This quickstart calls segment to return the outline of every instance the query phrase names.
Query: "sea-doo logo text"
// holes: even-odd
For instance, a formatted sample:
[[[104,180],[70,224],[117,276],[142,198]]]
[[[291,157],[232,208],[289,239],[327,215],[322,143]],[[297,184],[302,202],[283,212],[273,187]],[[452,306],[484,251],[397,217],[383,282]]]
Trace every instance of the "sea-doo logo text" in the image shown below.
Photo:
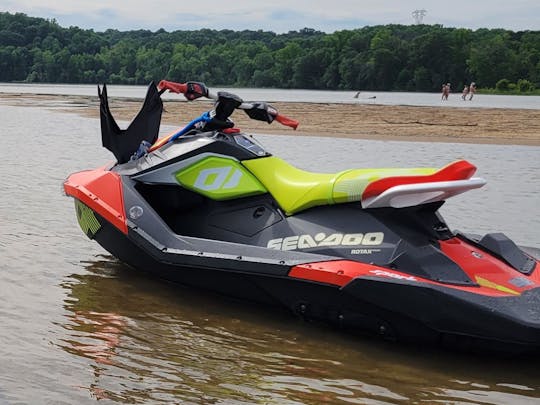
[[[268,241],[267,248],[279,250],[286,250],[307,249],[317,247],[346,246],[377,246],[382,244],[384,237],[384,233],[380,232],[373,232],[364,234],[360,233],[348,234],[334,233],[327,236],[325,233],[319,233],[314,236],[307,234],[291,236],[283,238],[277,238]]]
[[[237,187],[243,174],[240,170],[236,169],[230,174],[234,167],[228,166],[218,167],[205,169],[200,171],[193,186],[199,189],[209,191],[223,189],[232,189]]]

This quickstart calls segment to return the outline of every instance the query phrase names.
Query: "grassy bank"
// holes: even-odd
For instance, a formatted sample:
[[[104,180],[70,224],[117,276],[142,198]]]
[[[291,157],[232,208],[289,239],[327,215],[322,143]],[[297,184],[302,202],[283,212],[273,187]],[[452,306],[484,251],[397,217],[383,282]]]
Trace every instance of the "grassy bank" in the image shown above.
[[[504,95],[508,95],[531,96],[540,96],[540,89],[536,89],[531,91],[524,92],[517,90],[507,90],[503,91],[498,89],[492,88],[483,88],[481,89],[477,89],[477,94],[481,94]]]

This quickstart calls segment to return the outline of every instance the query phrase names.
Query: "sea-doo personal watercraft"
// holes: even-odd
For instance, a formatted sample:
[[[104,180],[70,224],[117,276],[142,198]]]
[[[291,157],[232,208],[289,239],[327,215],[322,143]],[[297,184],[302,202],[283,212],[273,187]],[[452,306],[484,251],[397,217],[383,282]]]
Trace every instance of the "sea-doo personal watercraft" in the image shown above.
[[[204,84],[196,82],[178,83],[166,81],[150,85],[142,110],[126,130],[119,129],[109,109],[106,86],[97,87],[101,103],[102,144],[116,155],[116,163],[70,175],[64,183],[65,193],[74,198],[78,221],[83,231],[121,261],[133,267],[185,285],[211,290],[240,299],[285,308],[305,319],[334,324],[354,332],[365,332],[405,342],[432,342],[464,348],[519,352],[540,351],[540,266],[538,260],[501,233],[472,236],[450,230],[438,211],[447,198],[484,185],[484,179],[474,176],[477,167],[462,159],[440,168],[384,169],[352,169],[334,173],[315,173],[299,169],[268,152],[251,137],[236,129],[229,118],[235,109],[242,109],[253,119],[270,122],[277,121],[294,128],[298,123],[279,114],[273,107],[263,102],[246,103],[237,96],[223,91],[213,95]],[[204,96],[215,100],[213,109],[169,136],[158,139],[162,107],[161,93],[166,90],[184,94],[189,101]]]

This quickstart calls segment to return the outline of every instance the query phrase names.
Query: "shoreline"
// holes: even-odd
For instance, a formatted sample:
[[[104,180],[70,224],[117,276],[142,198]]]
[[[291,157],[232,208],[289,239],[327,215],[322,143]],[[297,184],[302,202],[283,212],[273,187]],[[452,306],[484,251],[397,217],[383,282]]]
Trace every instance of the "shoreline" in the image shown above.
[[[371,104],[350,104],[287,102],[271,103],[282,114],[297,120],[301,123],[296,131],[275,122],[270,126],[266,123],[249,119],[242,111],[236,111],[231,117],[236,126],[249,133],[259,133],[281,135],[315,136],[378,140],[391,140],[425,142],[440,142],[540,146],[540,110],[522,109],[440,107],[408,106],[404,105],[394,106]],[[47,108],[72,113],[91,118],[99,118],[99,102],[97,96],[75,96],[16,93],[0,93],[0,103],[9,105]],[[161,124],[182,126],[213,106],[211,101],[201,101],[189,102],[182,100],[165,100]],[[132,121],[142,105],[142,100],[118,97],[109,97],[110,108],[117,121]]]

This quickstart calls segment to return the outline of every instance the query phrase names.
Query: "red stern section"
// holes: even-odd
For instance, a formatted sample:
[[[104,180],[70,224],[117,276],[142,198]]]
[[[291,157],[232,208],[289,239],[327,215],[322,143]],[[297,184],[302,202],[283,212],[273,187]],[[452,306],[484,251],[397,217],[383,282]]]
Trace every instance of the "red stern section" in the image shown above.
[[[468,275],[471,279],[483,287],[484,295],[519,295],[524,291],[540,287],[540,273],[537,268],[529,275],[525,275],[519,272],[501,260],[495,257],[487,251],[483,250],[456,237],[451,239],[440,242],[441,251],[461,267]]]
[[[440,241],[441,251],[458,264],[477,285],[471,286],[465,286],[441,283],[388,268],[370,264],[348,260],[342,260],[308,263],[292,267],[289,273],[289,277],[314,282],[343,287],[356,278],[375,277],[388,281],[401,281],[418,283],[426,285],[443,286],[447,288],[488,296],[495,297],[518,295],[525,291],[540,287],[540,271],[536,270],[528,276],[524,275],[490,254],[463,241],[458,238],[453,238],[446,241]],[[536,265],[540,266],[540,260]]]
[[[125,212],[121,179],[119,175],[103,168],[86,171],[71,174],[64,183],[64,189],[67,195],[71,196],[79,200],[97,213],[125,234],[127,234],[127,222]]]

